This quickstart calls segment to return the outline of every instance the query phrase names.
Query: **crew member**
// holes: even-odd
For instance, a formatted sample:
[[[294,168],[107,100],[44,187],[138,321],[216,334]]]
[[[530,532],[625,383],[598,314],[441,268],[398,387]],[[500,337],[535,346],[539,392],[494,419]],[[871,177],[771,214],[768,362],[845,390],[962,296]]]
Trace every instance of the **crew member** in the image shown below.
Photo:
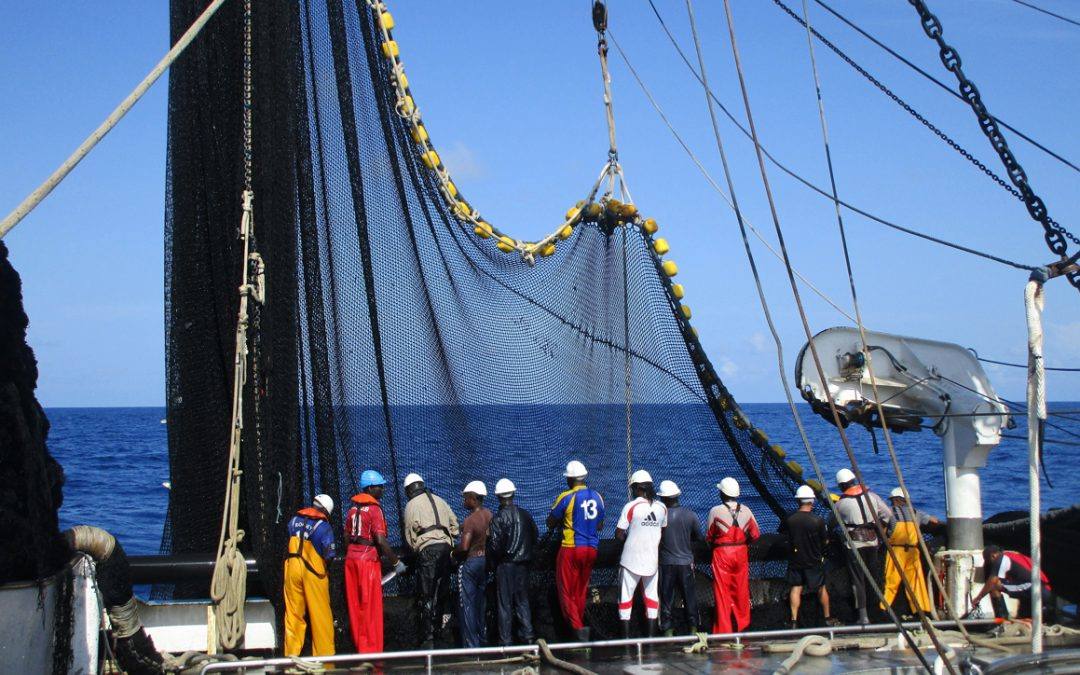
[[[681,506],[678,499],[682,491],[674,481],[663,480],[657,493],[667,509],[667,525],[662,531],[659,554],[660,607],[659,626],[666,636],[673,635],[675,627],[673,618],[676,595],[681,595],[685,606],[688,627],[691,632],[697,632],[699,619],[694,570],[693,542],[702,540],[698,517],[691,509]]]
[[[984,548],[983,554],[985,583],[982,589],[972,601],[972,607],[977,608],[979,603],[986,594],[990,595],[995,617],[1005,619],[1010,618],[1003,596],[1007,595],[1018,600],[1020,604],[1018,613],[1021,618],[1030,618],[1032,613],[1031,595],[1032,581],[1032,560],[1027,556],[1014,551],[1003,551],[999,546],[991,545]],[[1042,594],[1043,613],[1051,622],[1056,616],[1056,600],[1052,592],[1050,581],[1046,575],[1040,570]]]
[[[891,529],[893,518],[891,510],[878,495],[858,484],[855,474],[848,468],[837,471],[836,480],[842,493],[835,506],[842,525],[847,531],[854,546],[853,550],[845,537],[848,566],[852,582],[855,605],[858,612],[858,624],[868,624],[870,620],[867,612],[866,589],[867,581],[857,561],[856,556],[862,560],[875,582],[880,586],[881,565],[880,560],[881,543],[875,525],[875,514],[887,534]]]
[[[387,525],[379,501],[385,489],[386,481],[378,471],[368,469],[362,472],[360,484],[361,492],[351,498],[352,505],[347,514],[345,524],[345,538],[348,544],[345,566],[345,584],[351,631],[357,653],[373,653],[383,651],[383,598],[382,594],[380,552],[399,575],[406,568],[400,561],[387,540]]]
[[[590,636],[589,629],[584,626],[584,612],[589,580],[596,559],[597,549],[605,515],[604,502],[600,494],[585,485],[587,470],[580,461],[574,460],[568,463],[564,475],[568,488],[557,497],[547,517],[548,529],[562,528],[561,546],[556,558],[556,583],[561,611],[579,641],[588,641]]]
[[[306,615],[310,617],[312,656],[326,656],[335,654],[333,617],[330,605],[326,561],[333,559],[336,553],[334,537],[328,519],[333,510],[334,502],[328,495],[320,494],[314,498],[312,506],[301,509],[288,523],[288,551],[284,564],[285,640],[285,656],[299,656],[304,642],[307,626]]]
[[[630,489],[634,498],[624,506],[616,526],[615,538],[624,542],[620,558],[620,598],[618,609],[623,638],[629,638],[634,594],[640,584],[642,588],[647,621],[647,633],[650,638],[656,635],[659,610],[658,583],[659,547],[663,529],[667,524],[667,507],[656,498],[651,475],[646,470],[637,470],[632,474]]]
[[[786,580],[789,587],[789,601],[792,630],[798,628],[798,616],[803,591],[816,592],[823,611],[827,626],[837,626],[841,623],[831,616],[830,599],[826,586],[824,558],[828,539],[826,521],[812,512],[816,498],[813,489],[807,485],[802,485],[796,490],[795,497],[799,504],[799,509],[790,514],[781,525],[781,530],[786,531],[789,541],[789,553]]]
[[[750,509],[736,501],[740,494],[739,484],[734,478],[726,477],[717,485],[722,503],[712,508],[709,514],[706,539],[713,547],[712,559],[713,585],[716,604],[716,616],[713,628],[714,633],[732,633],[732,615],[735,619],[734,626],[737,631],[744,631],[750,622],[749,566],[748,545],[760,537],[759,527]]]
[[[483,500],[487,493],[486,486],[480,481],[472,481],[463,489],[463,503],[469,514],[462,523],[460,540],[453,555],[462,562],[458,571],[459,583],[459,606],[458,617],[463,646],[469,648],[484,646],[486,639],[486,622],[485,618],[486,604],[486,546],[492,515],[491,511],[483,506]]]
[[[892,605],[902,584],[901,574],[906,581],[907,588],[906,601],[911,614],[918,611],[929,612],[931,605],[919,547],[919,531],[916,527],[916,521],[920,527],[940,525],[940,521],[935,517],[911,507],[915,520],[911,519],[902,488],[896,487],[890,494],[891,510],[894,521],[894,528],[888,540],[888,545],[899,563],[899,569],[893,560],[893,555],[886,555],[885,568],[884,609],[886,605]]]
[[[531,515],[514,503],[516,488],[513,482],[505,477],[496,482],[495,493],[499,500],[499,509],[491,521],[488,543],[489,558],[496,570],[499,639],[502,646],[510,646],[513,642],[513,623],[516,616],[521,643],[531,643],[534,639],[529,598],[529,567],[538,536],[537,526]]]
[[[443,619],[450,591],[451,549],[459,533],[458,519],[445,500],[434,494],[426,486],[421,476],[411,472],[404,480],[404,487],[408,501],[404,510],[405,542],[416,558],[412,566],[415,575],[415,600],[421,649],[430,649],[443,628]]]

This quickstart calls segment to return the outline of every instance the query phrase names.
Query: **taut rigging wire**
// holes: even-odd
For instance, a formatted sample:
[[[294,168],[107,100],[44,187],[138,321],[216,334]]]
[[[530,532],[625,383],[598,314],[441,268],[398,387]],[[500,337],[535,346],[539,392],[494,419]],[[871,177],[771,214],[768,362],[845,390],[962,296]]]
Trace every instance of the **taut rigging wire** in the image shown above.
[[[839,200],[840,204],[851,211],[892,229],[935,243],[1018,269],[1033,271],[1038,267],[1017,262],[915,230],[885,219],[843,200]],[[764,146],[759,145],[762,152],[771,163],[783,172],[813,191],[832,202],[833,198],[830,193],[793,170],[781,162]],[[652,0],[648,1],[669,40],[689,70],[700,83],[701,79],[697,72],[667,26]],[[710,88],[709,96],[736,127],[749,139],[753,142],[751,134],[720,100]],[[628,68],[633,69],[624,51],[616,45],[617,49]],[[641,79],[637,77],[639,85],[645,90]]]
[[[827,380],[817,351],[792,268],[777,210],[768,178],[764,158],[757,139],[757,134],[735,34],[734,19],[729,0],[724,0],[724,7],[728,25],[728,32],[748,125],[754,140],[756,158],[774,227],[784,259],[785,267],[798,312],[823,390],[828,390]],[[831,397],[828,401],[839,434],[859,484],[865,489],[865,484],[851,445],[841,424],[839,414]],[[919,618],[946,668],[955,675],[957,671],[924,612],[919,610]],[[930,666],[911,635],[904,628],[890,604],[885,609],[894,623],[898,626],[923,665],[929,672]],[[886,541],[885,531],[875,509],[871,509],[875,529],[881,541]],[[872,581],[876,593],[881,594],[875,580],[868,574],[867,581]],[[899,565],[891,548],[886,548],[895,565]],[[908,590],[906,582],[902,577],[904,588]]]
[[[911,69],[959,100],[964,101],[963,97],[942,81],[905,57],[859,26],[822,0],[813,0],[820,6],[835,17]],[[1002,126],[1008,129],[1024,140],[1075,171],[1080,172],[1080,167],[1013,126],[994,115],[995,120]],[[777,0],[773,0],[779,6],[783,7],[783,3]],[[786,12],[793,18],[798,19],[792,12]],[[816,37],[822,39],[818,33],[814,31]]]
[[[1075,20],[1050,11],[1025,1],[1021,0],[1012,0],[1017,4],[1021,5],[1036,11],[1050,16],[1071,24],[1078,26],[1080,26],[1080,21]]]

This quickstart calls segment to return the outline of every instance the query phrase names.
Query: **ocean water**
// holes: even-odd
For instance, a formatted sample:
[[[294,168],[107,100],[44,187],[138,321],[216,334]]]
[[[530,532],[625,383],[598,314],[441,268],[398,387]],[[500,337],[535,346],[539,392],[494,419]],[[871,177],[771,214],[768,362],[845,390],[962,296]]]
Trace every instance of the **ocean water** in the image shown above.
[[[67,478],[60,517],[62,527],[85,523],[103,527],[116,535],[131,555],[157,554],[168,504],[167,428],[164,408],[54,408],[46,410],[52,426],[49,441],[50,450],[64,467]],[[691,443],[679,443],[677,427],[643,424],[635,430],[638,463],[651,470],[656,480],[673,477],[685,491],[710,489],[719,477],[713,476]],[[1027,509],[1027,455],[1024,420],[1017,417],[1017,425],[993,452],[982,474],[984,515]],[[893,436],[907,482],[918,508],[944,516],[945,504],[939,439],[928,431]],[[1043,509],[1068,506],[1080,500],[1080,472],[1072,471],[1080,462],[1080,445],[1046,444],[1045,462],[1053,487],[1043,483]],[[743,406],[750,419],[804,467],[808,478],[813,475],[786,404],[747,404]],[[875,454],[868,432],[852,427],[848,432],[869,485],[885,495],[897,484],[879,432],[880,454]],[[836,430],[802,404],[799,410],[822,467],[829,477],[848,463]],[[1077,442],[1080,438],[1080,414],[1050,418],[1060,429],[1048,429],[1047,438]],[[535,465],[524,458],[499,467],[508,477],[519,481],[535,475]],[[648,462],[649,433],[656,434],[656,444],[667,448],[663,467]],[[1080,403],[1061,402],[1051,405],[1051,410],[1080,411]],[[532,438],[545,454],[562,452],[560,447],[543,447],[543,438]],[[552,489],[560,482],[556,476]]]

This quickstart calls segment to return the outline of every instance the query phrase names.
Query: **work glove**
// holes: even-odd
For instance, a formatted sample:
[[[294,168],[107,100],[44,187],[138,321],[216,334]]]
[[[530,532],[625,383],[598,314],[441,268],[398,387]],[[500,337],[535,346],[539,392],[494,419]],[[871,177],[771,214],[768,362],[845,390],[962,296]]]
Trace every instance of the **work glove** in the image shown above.
[[[400,558],[394,567],[394,571],[397,575],[401,575],[405,572],[407,568],[404,562]]]

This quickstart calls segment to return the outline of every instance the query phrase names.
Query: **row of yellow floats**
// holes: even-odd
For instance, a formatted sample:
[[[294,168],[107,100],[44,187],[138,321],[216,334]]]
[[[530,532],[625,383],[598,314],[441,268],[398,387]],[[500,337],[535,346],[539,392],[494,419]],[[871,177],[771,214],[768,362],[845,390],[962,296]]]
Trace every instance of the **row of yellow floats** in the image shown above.
[[[564,223],[553,234],[538,242],[523,242],[506,235],[480,217],[479,213],[462,197],[458,188],[452,180],[433,145],[413,99],[400,57],[400,48],[390,33],[395,25],[393,17],[382,2],[370,2],[382,33],[381,52],[392,64],[392,80],[398,94],[397,111],[411,125],[410,134],[413,141],[420,146],[422,164],[435,173],[440,185],[440,191],[455,215],[473,225],[474,234],[482,239],[495,239],[497,249],[504,253],[518,253],[530,260],[532,256],[549,257],[556,252],[557,242],[571,237],[576,226],[583,222],[605,223],[619,226],[636,225],[645,233],[654,253],[661,259],[660,268],[667,277],[674,278],[679,270],[675,261],[663,258],[671,249],[664,237],[653,238],[659,228],[654,218],[641,218],[636,205],[605,196],[598,202],[579,202],[566,211]],[[720,399],[721,409],[731,411],[736,428],[749,432],[752,444],[773,456],[796,480],[803,481],[803,468],[793,459],[788,460],[782,446],[770,444],[765,432],[755,427],[726,391]],[[693,317],[689,305],[681,303],[686,291],[680,283],[671,283],[670,288],[681,316],[688,322]],[[809,479],[804,482],[821,495],[826,494],[823,485],[817,480]],[[697,329],[690,327],[693,336],[697,340]]]

